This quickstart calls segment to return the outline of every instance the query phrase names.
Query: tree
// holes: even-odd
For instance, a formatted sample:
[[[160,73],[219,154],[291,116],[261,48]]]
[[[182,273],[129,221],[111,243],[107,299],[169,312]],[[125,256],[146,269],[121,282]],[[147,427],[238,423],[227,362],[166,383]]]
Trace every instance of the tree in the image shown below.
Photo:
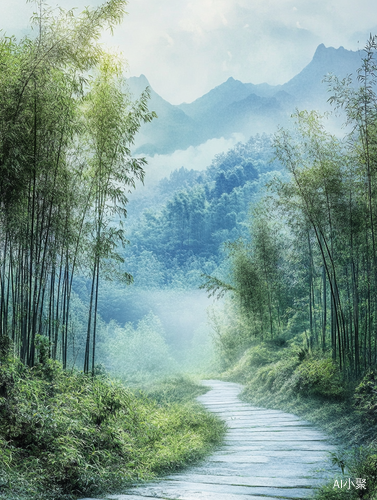
[[[138,102],[132,103],[124,91],[119,60],[105,53],[98,40],[103,29],[111,29],[122,20],[127,2],[123,0],[110,0],[96,9],[86,9],[78,16],[61,10],[57,16],[40,1],[40,13],[33,19],[38,31],[34,39],[28,37],[19,42],[3,37],[0,41],[0,186],[0,336],[11,336],[15,350],[25,364],[32,366],[37,362],[35,344],[36,335],[46,335],[49,340],[49,357],[61,359],[65,368],[67,362],[70,309],[73,279],[77,270],[92,272],[92,287],[88,332],[93,318],[92,369],[95,361],[96,308],[100,267],[111,269],[111,262],[121,262],[116,246],[124,240],[122,229],[110,224],[114,214],[125,216],[126,197],[124,190],[134,186],[135,179],[143,179],[145,159],[132,159],[129,148],[142,122],[151,120],[156,114],[147,111],[148,91],[144,92]],[[86,355],[85,372],[89,369]]]

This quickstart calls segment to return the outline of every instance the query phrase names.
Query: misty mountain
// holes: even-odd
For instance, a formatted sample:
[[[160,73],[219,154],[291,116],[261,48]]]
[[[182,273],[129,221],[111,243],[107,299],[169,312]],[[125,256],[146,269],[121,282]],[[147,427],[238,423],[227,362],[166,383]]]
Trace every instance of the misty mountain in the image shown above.
[[[191,145],[197,145],[203,142],[203,135],[197,127],[197,122],[177,106],[171,104],[156,93],[151,87],[146,77],[142,75],[139,77],[132,77],[128,79],[128,85],[134,97],[138,97],[146,87],[150,88],[151,97],[149,103],[149,109],[157,112],[158,118],[149,123],[143,125],[140,132],[137,137],[136,152],[140,152],[152,155],[157,153],[162,154],[173,151],[177,149],[186,149]]]
[[[265,83],[256,85],[239,81],[231,77],[225,82],[191,103],[183,103],[179,105],[172,105],[151,89],[150,109],[156,111],[158,118],[151,123],[143,125],[135,146],[135,153],[152,154],[169,154],[178,149],[186,149],[190,146],[196,146],[205,142],[209,139],[223,137],[228,138],[234,133],[243,133],[246,137],[259,133],[270,133],[275,131],[278,125],[287,125],[290,116],[295,109],[317,109],[321,111],[328,109],[328,87],[323,81],[325,75],[332,73],[342,78],[350,74],[355,75],[361,64],[362,55],[358,52],[349,51],[341,47],[337,49],[320,44],[317,48],[312,60],[300,73],[283,85],[272,86]],[[128,79],[130,90],[136,98],[146,86],[150,86],[145,75]]]
[[[356,75],[357,69],[361,66],[363,54],[360,52],[349,51],[340,46],[338,49],[331,47],[326,48],[322,43],[317,48],[312,60],[301,72],[286,83],[280,89],[295,97],[296,105],[300,106],[311,105],[322,110],[326,108],[326,102],[329,96],[328,85],[323,82],[324,75],[333,74],[341,78],[351,74]]]

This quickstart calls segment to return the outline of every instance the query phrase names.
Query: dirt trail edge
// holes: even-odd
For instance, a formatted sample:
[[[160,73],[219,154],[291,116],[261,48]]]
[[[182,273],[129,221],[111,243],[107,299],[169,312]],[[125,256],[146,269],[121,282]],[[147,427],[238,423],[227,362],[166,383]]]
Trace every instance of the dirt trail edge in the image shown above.
[[[192,467],[181,473],[169,475],[162,480],[128,489],[122,494],[104,496],[110,500],[144,500],[157,499],[180,500],[251,500],[306,499],[311,497],[316,487],[324,482],[331,472],[328,453],[336,448],[329,443],[327,436],[318,430],[311,424],[294,415],[277,410],[259,408],[243,402],[237,397],[243,387],[238,384],[214,380],[204,380],[203,384],[211,387],[210,391],[197,398],[208,410],[214,413],[227,423],[228,429],[223,445],[201,465]],[[82,500],[96,500],[87,498]]]

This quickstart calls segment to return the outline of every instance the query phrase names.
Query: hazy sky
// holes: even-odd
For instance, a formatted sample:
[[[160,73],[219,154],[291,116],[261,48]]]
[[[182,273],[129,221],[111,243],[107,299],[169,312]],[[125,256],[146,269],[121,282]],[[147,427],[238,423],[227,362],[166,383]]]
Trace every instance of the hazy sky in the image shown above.
[[[277,84],[286,82],[310,62],[316,48],[320,43],[336,47],[343,45],[346,49],[356,50],[363,47],[370,32],[377,33],[377,0],[278,0],[129,0],[128,13],[122,25],[118,27],[111,43],[120,47],[129,63],[128,76],[145,74],[154,90],[166,99],[175,104],[192,101],[231,76],[244,82]],[[7,33],[19,35],[26,30],[33,6],[23,0],[0,0],[0,25]],[[49,4],[69,8],[100,4],[98,0],[49,0]],[[111,39],[105,36],[106,44]]]

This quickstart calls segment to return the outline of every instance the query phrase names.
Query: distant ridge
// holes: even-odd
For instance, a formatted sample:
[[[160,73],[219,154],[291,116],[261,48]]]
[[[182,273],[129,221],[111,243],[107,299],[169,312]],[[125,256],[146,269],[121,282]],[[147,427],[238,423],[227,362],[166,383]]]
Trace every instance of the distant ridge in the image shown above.
[[[294,109],[318,109],[322,111],[328,108],[328,87],[323,81],[325,74],[332,73],[342,78],[350,74],[355,74],[361,63],[362,55],[358,52],[350,51],[341,47],[337,49],[320,44],[317,48],[311,61],[301,72],[283,85],[272,86],[266,83],[260,84],[244,83],[231,77],[223,83],[191,103],[183,103],[179,105],[172,105],[151,89],[151,100],[148,108],[157,112],[158,118],[151,123],[142,126],[136,145],[135,152],[152,155],[157,154],[169,154],[178,149],[184,149],[201,144],[212,138],[227,137],[234,133],[240,132],[247,136],[258,133],[270,133],[276,130],[277,125],[285,125]],[[149,83],[144,74],[139,77],[128,78],[128,83],[131,91],[137,98]]]

